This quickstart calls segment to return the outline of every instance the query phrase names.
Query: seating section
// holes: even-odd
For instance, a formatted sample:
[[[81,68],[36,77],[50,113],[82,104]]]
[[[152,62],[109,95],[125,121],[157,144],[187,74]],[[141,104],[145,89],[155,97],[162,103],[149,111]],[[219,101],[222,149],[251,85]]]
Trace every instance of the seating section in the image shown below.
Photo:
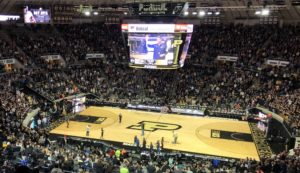
[[[26,65],[30,63],[31,60],[25,55],[22,54],[22,52],[19,52],[15,44],[13,43],[8,43],[10,42],[3,40],[5,39],[0,39],[0,60],[6,59],[10,59],[14,58],[20,61],[21,63]]]
[[[62,71],[53,71],[35,70],[28,79],[27,82],[27,86],[33,90],[53,101],[67,96],[76,94],[77,90],[72,81],[68,79]]]

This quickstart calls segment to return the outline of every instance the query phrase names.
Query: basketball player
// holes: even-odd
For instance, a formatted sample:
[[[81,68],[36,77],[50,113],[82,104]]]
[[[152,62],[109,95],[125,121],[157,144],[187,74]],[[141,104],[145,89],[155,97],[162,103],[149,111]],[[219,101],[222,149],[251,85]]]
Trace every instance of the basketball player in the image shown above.
[[[122,121],[122,114],[120,112],[119,117],[119,123],[123,122]]]
[[[86,128],[86,136],[89,136],[90,132],[90,125],[87,125]]]
[[[101,139],[103,139],[104,133],[104,129],[102,127],[101,129]]]

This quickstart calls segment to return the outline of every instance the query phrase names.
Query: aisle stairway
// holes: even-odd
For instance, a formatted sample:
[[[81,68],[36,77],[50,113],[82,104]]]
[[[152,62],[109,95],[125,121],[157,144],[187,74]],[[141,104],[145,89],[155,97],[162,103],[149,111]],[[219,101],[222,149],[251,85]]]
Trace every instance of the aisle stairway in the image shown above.
[[[265,133],[259,129],[258,130],[257,123],[249,123],[250,128],[253,139],[257,149],[258,154],[260,158],[270,158],[272,156],[272,152],[270,147],[265,137]]]

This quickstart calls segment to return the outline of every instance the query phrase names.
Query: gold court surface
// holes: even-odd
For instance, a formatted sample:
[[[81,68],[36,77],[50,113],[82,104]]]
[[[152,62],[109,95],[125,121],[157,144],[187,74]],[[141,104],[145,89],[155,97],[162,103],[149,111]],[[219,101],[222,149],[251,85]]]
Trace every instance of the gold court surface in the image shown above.
[[[143,137],[141,134],[140,125],[139,123],[144,121],[145,125],[145,137],[148,145],[151,141],[155,147],[156,141],[164,137],[164,148],[184,152],[200,154],[234,158],[253,158],[259,161],[259,158],[255,144],[252,142],[220,138],[218,131],[223,131],[235,133],[241,133],[251,136],[250,128],[247,122],[223,119],[219,118],[203,117],[158,113],[108,107],[96,107],[92,106],[80,113],[81,120],[71,120],[68,129],[66,123],[64,123],[51,131],[51,134],[63,135],[95,139],[99,140],[128,143],[133,143],[135,134],[142,141]],[[173,144],[173,129],[178,136],[178,144]],[[91,124],[90,135],[86,137],[86,126]],[[104,130],[104,138],[100,139],[102,127]],[[120,112],[122,115],[122,123],[118,122]],[[212,131],[216,131],[218,133],[212,133]]]

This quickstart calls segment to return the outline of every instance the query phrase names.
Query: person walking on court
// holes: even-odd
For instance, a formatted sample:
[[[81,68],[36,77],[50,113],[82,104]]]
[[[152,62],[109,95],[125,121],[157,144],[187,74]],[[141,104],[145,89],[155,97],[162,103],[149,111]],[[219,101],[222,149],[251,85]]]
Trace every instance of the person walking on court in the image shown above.
[[[119,123],[123,122],[122,121],[122,114],[120,112],[119,117]]]
[[[142,136],[144,136],[145,125],[143,121],[141,125]]]
[[[104,135],[104,130],[105,129],[101,128],[101,139],[103,139]]]
[[[86,127],[86,136],[89,136],[90,132],[90,127],[92,126],[88,125]]]

